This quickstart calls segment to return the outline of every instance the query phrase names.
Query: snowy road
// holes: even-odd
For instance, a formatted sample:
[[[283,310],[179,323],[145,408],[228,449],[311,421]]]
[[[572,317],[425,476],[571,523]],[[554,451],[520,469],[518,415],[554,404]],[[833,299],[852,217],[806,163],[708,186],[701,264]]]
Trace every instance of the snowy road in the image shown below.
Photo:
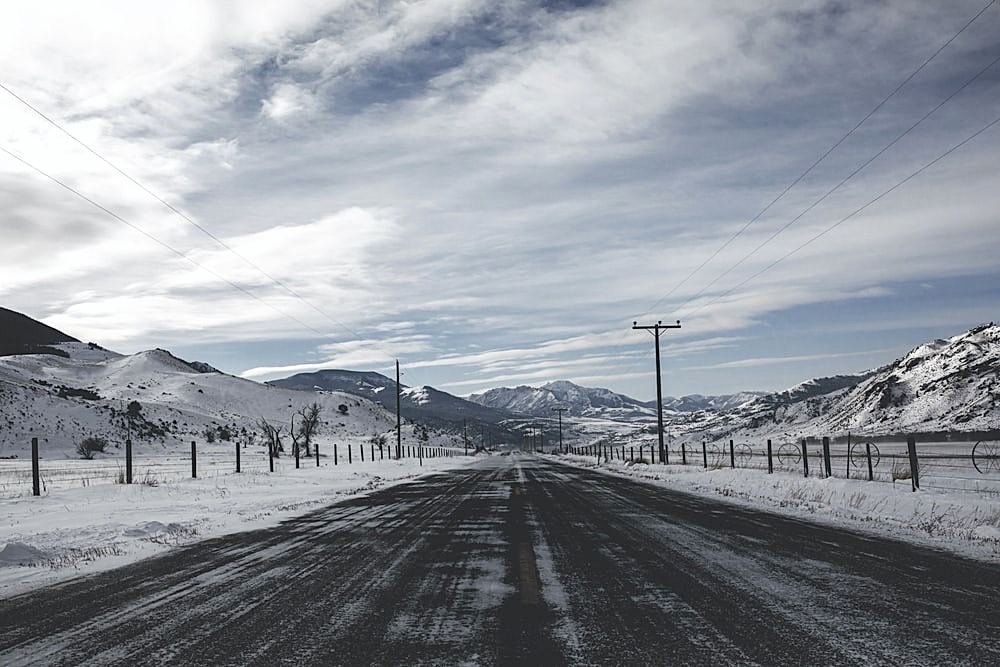
[[[766,514],[531,457],[494,457],[474,465],[342,502],[273,528],[210,540],[123,568],[0,602],[0,664],[342,664],[852,664],[1000,664],[999,566],[966,560],[928,549]]]

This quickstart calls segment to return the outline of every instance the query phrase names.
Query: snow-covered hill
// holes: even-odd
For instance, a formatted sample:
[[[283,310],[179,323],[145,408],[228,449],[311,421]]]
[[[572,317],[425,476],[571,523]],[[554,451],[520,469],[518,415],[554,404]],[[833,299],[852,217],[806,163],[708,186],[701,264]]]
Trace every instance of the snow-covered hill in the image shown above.
[[[260,416],[284,426],[287,434],[293,412],[315,401],[324,407],[321,441],[360,439],[391,432],[395,424],[395,416],[374,402],[342,392],[309,393],[274,387],[213,371],[206,365],[188,363],[159,348],[124,357],[91,344],[72,342],[55,344],[57,354],[14,355],[0,358],[0,456],[25,455],[32,435],[39,438],[45,456],[71,456],[76,443],[86,436],[106,437],[113,447],[124,441],[123,414],[129,402],[139,401],[142,416],[134,421],[136,450],[158,452],[185,447],[190,440],[205,441],[207,427],[234,439],[252,431]],[[403,434],[408,440],[414,437],[412,426],[406,426]]]
[[[714,414],[696,413],[678,425],[689,431],[702,430],[742,433],[784,433],[800,435],[838,434],[848,431],[877,434],[909,432],[982,431],[1000,428],[1000,327],[991,323],[947,339],[940,339],[918,346],[902,357],[883,367],[856,376],[840,376],[810,380],[788,390],[759,397],[735,409]]]

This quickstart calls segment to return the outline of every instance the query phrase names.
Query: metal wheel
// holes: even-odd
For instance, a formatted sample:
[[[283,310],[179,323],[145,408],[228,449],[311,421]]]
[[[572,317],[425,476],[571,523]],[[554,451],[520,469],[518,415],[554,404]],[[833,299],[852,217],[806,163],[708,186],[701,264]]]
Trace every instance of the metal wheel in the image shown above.
[[[986,474],[992,471],[1000,472],[1000,444],[996,441],[979,441],[974,446],[972,450],[972,462],[977,471],[981,474]]]
[[[798,446],[786,443],[781,445],[778,449],[777,454],[778,461],[780,465],[788,467],[798,466],[801,461],[801,451]]]
[[[867,467],[867,456],[865,448],[866,444],[871,447],[872,457],[872,468],[878,467],[880,460],[880,452],[878,447],[874,443],[854,443],[851,447],[849,454],[851,462],[854,467]]]

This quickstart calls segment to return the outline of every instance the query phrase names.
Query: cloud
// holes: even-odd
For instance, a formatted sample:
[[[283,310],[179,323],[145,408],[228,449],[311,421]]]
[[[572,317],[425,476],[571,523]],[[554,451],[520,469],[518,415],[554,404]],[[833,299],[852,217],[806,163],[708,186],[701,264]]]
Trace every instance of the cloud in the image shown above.
[[[174,343],[214,350],[228,343],[234,370],[291,369],[324,363],[377,364],[381,347],[439,383],[566,373],[639,387],[637,371],[650,344],[627,326],[714,251],[979,8],[980,3],[864,3],[778,5],[630,0],[612,3],[485,2],[480,0],[366,3],[272,1],[251,3],[40,3],[0,9],[0,57],[7,64],[2,81],[317,307],[321,314],[225,251],[10,98],[0,93],[0,142],[256,296],[234,290],[1,156],[0,299],[79,335],[127,349]],[[724,292],[982,124],[992,111],[993,83],[979,82],[746,264],[698,296],[701,288],[992,58],[992,14],[986,15],[741,237],[648,316],[685,322],[665,348],[665,355],[702,355],[703,366],[724,362],[723,349],[745,345],[747,359],[823,354],[823,349],[769,350],[755,332],[792,333],[806,314],[908,300],[908,285],[993,275],[999,242],[992,134],[984,136],[851,222],[729,295]],[[979,320],[998,299],[995,289],[955,313]],[[283,357],[261,361],[250,342],[281,341]],[[696,392],[708,371],[685,375]],[[407,336],[424,336],[420,348],[408,347]],[[356,347],[316,352],[332,342]]]

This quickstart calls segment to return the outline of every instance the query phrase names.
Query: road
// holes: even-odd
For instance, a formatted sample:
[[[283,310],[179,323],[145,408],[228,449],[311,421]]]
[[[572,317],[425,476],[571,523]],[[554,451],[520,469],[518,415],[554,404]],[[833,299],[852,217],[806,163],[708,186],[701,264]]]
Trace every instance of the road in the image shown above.
[[[205,541],[132,565],[0,602],[0,664],[293,664],[608,665],[731,664],[1000,664],[1000,567],[916,546],[741,508],[535,457],[497,457],[348,500],[272,528]]]

